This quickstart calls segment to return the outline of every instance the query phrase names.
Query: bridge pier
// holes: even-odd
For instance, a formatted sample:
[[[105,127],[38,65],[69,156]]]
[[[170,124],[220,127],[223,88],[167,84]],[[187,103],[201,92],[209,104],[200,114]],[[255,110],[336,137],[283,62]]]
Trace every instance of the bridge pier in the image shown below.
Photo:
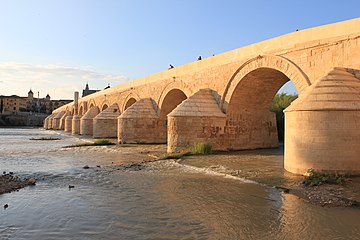
[[[46,129],[50,129],[52,126],[52,122],[51,124],[52,118],[53,117],[55,113],[52,113],[52,114],[45,118],[44,122],[44,126],[42,126]]]
[[[318,171],[326,171],[350,173],[360,173],[360,133],[359,129],[360,123],[360,81],[343,68],[335,68],[324,77],[318,80],[304,93],[285,110],[285,147],[284,166],[287,171],[298,174],[305,174],[308,169],[314,169]]]
[[[118,118],[118,143],[166,143],[166,129],[164,124],[161,124],[156,108],[156,104],[151,98],[140,99],[123,112]]]
[[[80,134],[80,122],[81,116],[77,115],[74,115],[72,118],[72,131],[71,129],[72,134]]]
[[[65,113],[65,111],[60,111],[62,112],[57,113],[53,119],[52,126],[53,129],[58,130],[60,125],[60,120]]]
[[[66,115],[64,129],[65,132],[70,132],[71,134],[72,130],[72,121],[73,117],[72,115],[68,115],[67,117]]]
[[[118,125],[118,118],[121,114],[119,109],[118,104],[115,103],[97,115],[93,120],[93,137],[96,138],[116,138],[118,134],[117,135]]]
[[[66,117],[70,115],[70,112],[69,111],[65,111],[65,114],[61,117],[59,125],[59,129],[62,130],[66,129],[65,128],[65,121]]]
[[[210,89],[201,89],[177,106],[168,116],[168,145],[167,152],[177,152],[189,148],[198,143],[205,143],[210,144],[215,151],[223,148],[222,145],[221,137],[224,133],[224,129],[226,122],[226,116],[220,109],[215,97],[215,92]]]
[[[98,115],[100,111],[98,107],[97,106],[93,106],[84,114],[80,121],[80,134],[83,135],[93,135],[93,119]]]

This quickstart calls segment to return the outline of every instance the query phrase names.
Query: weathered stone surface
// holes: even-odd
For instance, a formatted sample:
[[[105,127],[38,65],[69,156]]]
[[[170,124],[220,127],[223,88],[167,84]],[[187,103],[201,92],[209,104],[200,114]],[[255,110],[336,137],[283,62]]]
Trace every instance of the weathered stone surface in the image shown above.
[[[81,116],[77,115],[74,115],[72,118],[72,134],[80,134],[80,122]]]
[[[201,89],[177,106],[168,116],[168,152],[175,152],[189,148],[198,143],[206,143],[211,144],[213,149],[222,149],[222,145],[219,136],[223,135],[226,122],[226,116],[220,109],[218,103],[214,97],[215,93],[210,89]]]
[[[64,130],[65,128],[65,123],[66,117],[70,115],[70,112],[68,111],[66,111],[63,116],[62,116],[60,120],[59,127],[60,130]]]
[[[162,143],[166,142],[166,130],[161,122],[158,114],[156,108],[156,106],[153,100],[149,98],[145,98],[147,99],[142,99],[136,102],[132,105],[124,112],[118,117],[118,139],[119,143]]]
[[[52,114],[45,118],[44,123],[44,128],[47,129],[51,129],[52,127],[52,120],[54,116],[55,115],[58,113],[52,113]]]
[[[96,106],[92,107],[84,114],[80,121],[80,134],[83,135],[93,135],[93,119],[98,115],[100,111],[98,107]]]
[[[57,113],[54,117],[52,123],[52,128],[58,130],[60,126],[60,121],[62,117],[65,113],[65,111],[61,111]]]
[[[65,120],[65,124],[64,131],[66,132],[70,132],[71,134],[72,130],[72,121],[73,117],[74,116],[70,115],[66,117]]]
[[[301,174],[305,174],[308,169],[332,171],[349,173],[354,172],[360,172],[360,132],[358,131],[360,124],[360,80],[348,72],[343,68],[335,68],[324,77],[315,82],[309,89],[289,106],[285,111],[286,128],[285,137],[285,159],[284,166],[288,171]]]
[[[115,138],[119,135],[117,133],[118,125],[117,127],[118,119],[118,118],[121,114],[119,109],[118,104],[115,103],[103,111],[98,114],[93,120],[93,137],[96,138]]]

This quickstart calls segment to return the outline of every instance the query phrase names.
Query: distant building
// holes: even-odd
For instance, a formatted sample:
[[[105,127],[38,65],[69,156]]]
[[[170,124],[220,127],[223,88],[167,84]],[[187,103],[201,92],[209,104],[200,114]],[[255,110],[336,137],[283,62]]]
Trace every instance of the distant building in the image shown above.
[[[34,93],[30,90],[27,97],[20,97],[16,95],[6,96],[0,95],[0,113],[11,112],[9,113],[26,112],[36,112],[49,114],[55,109],[68,103],[72,102],[72,100],[51,100],[50,96],[48,93],[45,98],[34,98]]]
[[[20,97],[16,95],[13,95],[9,96],[0,96],[0,111],[1,113],[6,112],[13,112],[26,111],[27,105],[27,98],[25,97]]]
[[[89,86],[87,82],[85,88],[82,92],[82,97],[84,97],[91,94],[100,91],[98,90],[91,90],[90,91]]]

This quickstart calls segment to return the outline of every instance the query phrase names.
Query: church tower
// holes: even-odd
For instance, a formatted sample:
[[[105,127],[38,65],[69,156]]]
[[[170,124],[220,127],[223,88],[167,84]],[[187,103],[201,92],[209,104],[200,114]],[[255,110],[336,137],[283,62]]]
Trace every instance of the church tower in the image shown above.
[[[33,93],[31,89],[30,90],[28,93],[28,101],[31,102],[33,101]]]

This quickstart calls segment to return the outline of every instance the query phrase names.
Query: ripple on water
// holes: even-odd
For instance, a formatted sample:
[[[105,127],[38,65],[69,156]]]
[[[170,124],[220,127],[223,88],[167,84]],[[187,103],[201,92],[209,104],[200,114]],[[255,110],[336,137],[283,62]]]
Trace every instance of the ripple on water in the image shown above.
[[[242,175],[252,171],[272,175],[281,163],[276,159],[277,155],[269,152],[256,152],[252,155],[250,151],[232,156],[210,156],[196,158],[192,165],[187,163],[193,159],[182,161],[165,160],[142,165],[139,171],[118,166],[110,163],[140,161],[146,155],[138,153],[147,147],[139,146],[125,148],[107,147],[96,147],[64,149],[59,147],[84,140],[64,135],[58,135],[63,139],[56,143],[52,142],[30,143],[26,146],[16,146],[17,139],[26,143],[32,134],[47,135],[42,130],[20,130],[15,130],[15,135],[5,134],[13,146],[5,146],[0,143],[0,152],[6,149],[15,154],[0,155],[0,167],[10,170],[14,170],[23,177],[35,177],[38,181],[36,187],[28,187],[17,192],[0,196],[0,204],[9,203],[9,209],[0,211],[0,236],[12,239],[360,239],[360,226],[357,220],[360,211],[352,209],[328,209],[310,205],[291,195],[284,195],[277,190],[244,179]],[[163,147],[148,146],[151,151],[157,151]],[[262,166],[265,171],[257,171],[255,166]],[[83,169],[83,165],[89,165],[90,169]],[[242,160],[242,169],[237,167]]]

